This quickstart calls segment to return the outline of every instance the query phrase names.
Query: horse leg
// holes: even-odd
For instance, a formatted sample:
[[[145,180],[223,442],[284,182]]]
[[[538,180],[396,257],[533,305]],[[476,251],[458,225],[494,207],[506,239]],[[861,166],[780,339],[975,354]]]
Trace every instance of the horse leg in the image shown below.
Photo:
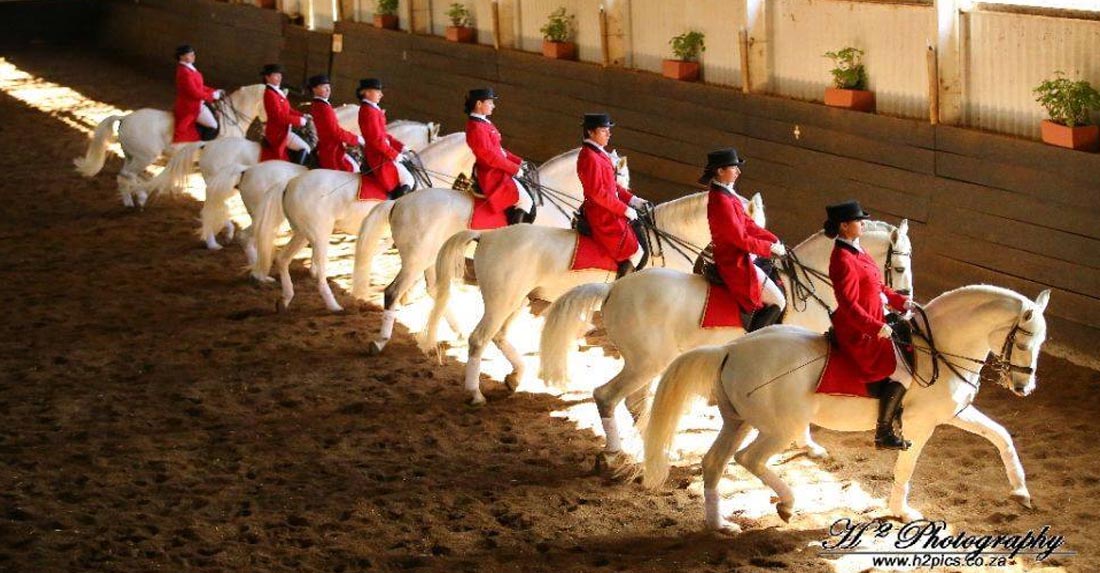
[[[807,426],[803,434],[795,441],[797,448],[805,449],[808,457],[814,459],[824,459],[828,457],[828,451],[823,447],[814,441],[811,434],[809,425]]]
[[[483,297],[485,301],[485,313],[469,337],[468,356],[465,372],[464,387],[471,397],[469,404],[473,406],[482,406],[486,401],[480,389],[481,360],[487,343],[493,339],[510,316],[514,308],[520,305],[520,301],[508,301],[514,303],[506,306],[498,302],[500,295],[494,297],[490,296],[490,292],[483,291]]]
[[[138,186],[139,181],[136,175],[135,160],[126,154],[122,168],[116,177],[118,188],[123,205],[128,208],[135,208],[133,189]]]
[[[307,243],[307,239],[300,233],[296,232],[292,232],[292,237],[288,244],[280,251],[276,258],[275,262],[279,272],[282,290],[282,295],[278,302],[278,306],[279,310],[285,310],[289,305],[294,296],[294,289],[292,280],[290,276],[289,267],[294,257]]]
[[[760,433],[757,438],[744,449],[735,454],[736,461],[742,466],[755,475],[778,495],[779,499],[776,508],[778,515],[785,522],[789,522],[793,512],[794,502],[794,496],[792,490],[780,477],[766,466],[771,457],[783,450],[792,440],[792,436],[779,434],[773,429],[760,429]]]
[[[1012,489],[1011,498],[1027,508],[1032,508],[1031,497],[1026,484],[1024,472],[1012,438],[1005,428],[971,405],[946,423],[985,438],[998,448]]]
[[[493,337],[493,341],[502,352],[512,367],[512,372],[506,375],[504,382],[510,391],[515,392],[522,380],[525,367],[522,357],[513,344],[508,341],[507,336],[510,327],[515,318],[522,312],[522,306],[515,311],[505,320],[497,334]]]
[[[409,266],[403,265],[396,278],[384,290],[384,307],[379,336],[376,340],[372,341],[368,349],[370,355],[379,355],[391,338],[397,310],[401,307],[400,301],[404,295],[415,283],[417,279],[416,273],[409,271]]]
[[[456,336],[456,340],[461,341],[464,337],[462,330],[452,308],[449,304],[444,310],[444,318],[449,327]],[[434,292],[436,280],[436,273],[434,264],[428,267],[424,274],[427,292],[430,294]]]
[[[727,522],[721,514],[718,487],[730,459],[738,449],[748,431],[748,425],[741,420],[727,400],[722,399],[718,405],[723,419],[723,424],[715,442],[707,452],[702,461],[704,485],[705,520],[708,528],[732,534],[740,533],[741,529],[737,524]]]
[[[935,426],[919,426],[911,423],[905,425],[905,435],[911,442],[910,449],[899,452],[895,465],[893,485],[889,501],[889,508],[891,515],[905,522],[909,522],[923,519],[922,514],[908,505],[907,499],[910,488],[909,482],[922,449],[931,436]]]
[[[235,234],[235,225],[231,219],[227,219],[224,228],[227,242],[232,242]]]
[[[321,296],[328,310],[332,312],[341,312],[343,309],[336,300],[327,279],[327,251],[329,246],[330,234],[323,232],[311,241],[312,251],[312,266],[315,270],[315,276]]]
[[[621,452],[621,442],[620,435],[615,418],[615,410],[620,402],[638,392],[645,393],[648,384],[660,370],[647,362],[624,355],[624,367],[618,374],[605,384],[598,387],[592,392],[601,418],[606,437],[605,454],[615,454]]]

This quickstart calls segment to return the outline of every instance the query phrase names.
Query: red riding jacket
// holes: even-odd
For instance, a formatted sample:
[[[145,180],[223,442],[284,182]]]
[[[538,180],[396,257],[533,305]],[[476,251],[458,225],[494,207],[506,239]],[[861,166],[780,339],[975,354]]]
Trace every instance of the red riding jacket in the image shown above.
[[[304,116],[292,107],[282,92],[268,84],[265,89],[263,101],[267,117],[267,122],[264,129],[264,139],[267,143],[261,146],[260,161],[275,160],[288,160],[287,141],[289,130],[292,126],[300,126]]]
[[[358,135],[343,129],[339,124],[333,106],[323,99],[315,97],[311,105],[311,113],[317,133],[318,141],[316,146],[318,160],[320,168],[349,172],[353,171],[352,167],[345,159],[345,145],[358,145]]]
[[[610,156],[593,144],[585,142],[578,156],[577,165],[577,172],[582,185],[584,197],[582,208],[592,231],[592,237],[611,257],[620,262],[630,258],[638,248],[638,241],[625,215],[626,211],[633,196],[631,192],[617,183],[614,165]]]
[[[404,148],[404,144],[386,132],[385,111],[364,101],[359,109],[358,121],[362,135],[365,141],[363,157],[364,164],[360,168],[365,174],[369,169],[371,174],[363,176],[371,178],[385,193],[393,190],[399,183],[399,176],[396,166],[392,163]]]
[[[761,288],[750,254],[765,257],[770,256],[771,245],[779,241],[773,233],[760,227],[748,216],[740,199],[724,187],[711,183],[708,199],[708,221],[714,247],[714,257],[720,275],[742,311],[751,312],[761,307]]]
[[[179,143],[199,141],[200,137],[196,125],[196,120],[200,112],[203,102],[214,102],[213,95],[216,90],[205,85],[202,74],[188,65],[181,63],[177,65],[175,80],[177,93],[173,110],[175,121],[173,139],[173,143]]]
[[[474,168],[480,189],[487,199],[486,204],[496,212],[501,212],[515,204],[519,197],[517,188],[513,179],[519,172],[522,158],[504,149],[501,144],[501,134],[491,122],[470,116],[466,126],[466,141],[475,156]]]

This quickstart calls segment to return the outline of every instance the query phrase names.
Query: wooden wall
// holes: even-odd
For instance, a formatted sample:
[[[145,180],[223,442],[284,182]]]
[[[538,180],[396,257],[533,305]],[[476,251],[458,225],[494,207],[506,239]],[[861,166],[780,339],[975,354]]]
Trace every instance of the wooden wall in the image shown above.
[[[546,60],[536,54],[449,43],[439,38],[379,30],[364,24],[340,22],[334,31],[343,35],[343,51],[332,55],[333,103],[351,102],[357,79],[377,75],[387,84],[385,104],[393,118],[441,121],[446,132],[463,129],[462,99],[469,88],[492,85],[501,96],[495,120],[511,149],[539,161],[578,145],[580,116],[585,111],[609,111],[618,123],[612,143],[629,156],[636,191],[651,199],[667,199],[689,192],[709,149],[736,145],[748,159],[741,189],[764,194],[770,227],[792,244],[819,229],[826,203],[857,197],[874,215],[892,221],[909,218],[914,238],[918,298],[926,300],[946,289],[977,282],[997,284],[1034,296],[1043,288],[1054,288],[1050,311],[1053,340],[1096,355],[1100,349],[1100,191],[1100,155],[1055,149],[1038,143],[907,119],[849,112],[777,97],[745,95],[730,88],[670,81],[649,73],[583,63]],[[238,74],[229,83],[248,83],[266,58],[278,53],[296,80],[327,66],[329,36],[270,21],[272,12],[199,0],[109,2],[114,22],[104,41],[124,53],[157,54],[156,66],[177,42],[188,39],[199,46],[203,69]],[[251,42],[228,41],[240,30]]]
[[[93,36],[94,28],[87,23],[97,21],[99,6],[91,0],[0,0],[0,46],[9,47],[50,44],[68,44],[85,43]]]

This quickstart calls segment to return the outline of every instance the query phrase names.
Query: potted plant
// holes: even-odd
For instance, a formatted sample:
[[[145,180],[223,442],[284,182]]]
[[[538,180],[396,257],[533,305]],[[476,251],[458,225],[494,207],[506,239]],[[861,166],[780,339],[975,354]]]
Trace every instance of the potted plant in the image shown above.
[[[463,3],[452,3],[447,11],[447,15],[452,25],[446,28],[446,37],[449,41],[463,43],[474,43],[477,30],[469,26],[470,20],[470,13]]]
[[[544,56],[550,58],[571,60],[576,58],[576,43],[569,41],[574,29],[574,15],[566,13],[566,7],[560,7],[548,16],[548,22],[539,29],[543,35],[542,52]]]
[[[1078,150],[1097,151],[1100,147],[1100,126],[1090,124],[1090,111],[1100,109],[1100,93],[1085,80],[1075,81],[1065,77],[1062,71],[1055,72],[1055,78],[1046,80],[1033,90],[1038,96],[1036,100],[1046,109],[1049,119],[1041,122],[1041,135],[1044,142],[1049,144]]]
[[[875,108],[875,97],[873,92],[867,90],[867,75],[862,61],[863,51],[853,47],[847,47],[837,52],[827,52],[823,56],[833,60],[834,66],[830,71],[833,77],[835,87],[827,88],[825,94],[825,105],[844,108],[865,112],[872,112]]]
[[[672,38],[669,43],[676,58],[663,60],[662,73],[665,77],[685,81],[698,81],[700,66],[698,60],[701,53],[705,51],[704,34],[696,31],[690,31]]]
[[[389,29],[397,29],[398,25],[398,16],[396,15],[398,7],[398,0],[376,0],[376,10],[374,14],[374,26],[378,28]]]

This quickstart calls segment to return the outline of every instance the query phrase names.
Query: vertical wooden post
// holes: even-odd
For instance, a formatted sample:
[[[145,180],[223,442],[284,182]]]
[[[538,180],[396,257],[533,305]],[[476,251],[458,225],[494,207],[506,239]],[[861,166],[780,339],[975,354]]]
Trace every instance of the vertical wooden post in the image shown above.
[[[749,63],[749,43],[748,30],[742,27],[739,31],[739,44],[742,88],[742,92],[747,94],[751,92],[750,72]]]
[[[497,0],[492,0],[491,5],[491,18],[493,41],[494,49],[499,50],[500,48],[500,27],[499,8],[499,4]]]
[[[599,10],[599,26],[601,46],[601,50],[602,66],[607,67],[610,63],[610,57],[608,41],[608,23],[607,16],[604,5],[601,3]]]
[[[939,107],[939,77],[937,51],[935,46],[929,45],[926,52],[928,76],[929,112],[930,123],[934,125],[939,123],[940,108]]]
[[[406,5],[406,20],[409,34],[415,34],[414,5],[414,0],[407,0]]]

